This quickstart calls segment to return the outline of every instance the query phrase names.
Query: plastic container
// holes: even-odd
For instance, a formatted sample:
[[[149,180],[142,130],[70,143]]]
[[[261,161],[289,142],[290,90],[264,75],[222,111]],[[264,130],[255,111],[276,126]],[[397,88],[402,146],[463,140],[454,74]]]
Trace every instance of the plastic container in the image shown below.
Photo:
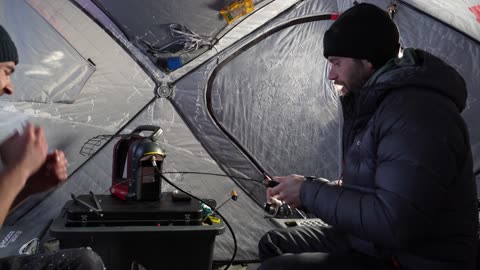
[[[232,3],[221,10],[220,9],[220,14],[224,17],[228,24],[230,24],[235,20],[253,11],[254,9],[254,4],[252,0],[240,0]]]
[[[90,247],[101,256],[107,269],[130,270],[133,262],[139,263],[147,269],[211,269],[215,238],[224,232],[225,228],[223,223],[210,225],[173,225],[176,223],[160,223],[156,225],[137,225],[131,224],[141,224],[141,222],[133,222],[131,218],[126,218],[127,222],[119,223],[124,225],[111,225],[116,223],[109,221],[103,224],[97,219],[92,219],[93,222],[79,225],[68,220],[68,211],[73,207],[79,207],[72,201],[68,201],[59,217],[55,219],[50,228],[50,235],[58,239],[60,243],[60,248]],[[108,205],[102,203],[104,213],[109,213]],[[142,204],[151,204],[151,202],[134,202],[140,208]],[[185,207],[185,202],[179,202],[177,208]],[[163,211],[161,206],[154,211],[159,212]],[[191,203],[199,203],[192,200]]]

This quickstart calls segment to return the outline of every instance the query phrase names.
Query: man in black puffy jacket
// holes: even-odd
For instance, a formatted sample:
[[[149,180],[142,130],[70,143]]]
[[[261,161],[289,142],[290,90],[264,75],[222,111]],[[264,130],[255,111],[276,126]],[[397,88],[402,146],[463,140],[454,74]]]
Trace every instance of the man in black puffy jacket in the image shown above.
[[[435,56],[421,50],[405,49],[401,58],[397,57],[399,50],[399,36],[397,28],[386,12],[371,4],[359,4],[344,12],[324,35],[324,54],[331,65],[329,79],[342,87],[343,129],[343,164],[341,185],[320,178],[314,179],[296,175],[274,178],[281,184],[267,191],[268,196],[273,196],[294,207],[302,207],[328,223],[331,227],[298,227],[268,232],[259,243],[260,256],[263,261],[261,269],[397,269],[474,270],[476,262],[478,219],[475,184],[468,131],[461,114],[466,104],[467,93],[464,80],[454,69]]]

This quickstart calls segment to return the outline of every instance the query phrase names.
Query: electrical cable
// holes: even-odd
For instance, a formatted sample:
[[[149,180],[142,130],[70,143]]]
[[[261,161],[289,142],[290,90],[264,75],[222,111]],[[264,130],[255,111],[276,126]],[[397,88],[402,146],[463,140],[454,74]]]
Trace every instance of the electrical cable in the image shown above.
[[[135,179],[133,178],[129,178],[127,179],[126,179],[117,183],[116,184],[111,186],[103,193],[104,195],[108,193],[109,192],[113,192],[110,190],[115,187],[124,183],[129,182]],[[147,176],[154,176],[154,174],[148,175],[144,175]]]
[[[210,173],[206,172],[184,171],[180,171],[176,172],[173,171],[169,172],[163,172],[163,174],[189,174],[208,175],[217,176],[234,178],[236,179],[254,182],[255,183],[261,183],[263,187],[263,181],[261,180],[249,178],[241,177],[237,177],[225,174]],[[109,187],[103,194],[108,194],[106,193],[111,192],[111,189],[126,182],[128,182],[136,179],[132,177],[133,178],[126,179],[117,183],[116,184]],[[154,176],[154,174],[146,174],[143,176]]]
[[[227,270],[232,265],[237,253],[237,240],[234,232],[233,229],[224,216],[216,209],[211,209],[217,214],[218,214],[223,221],[227,226],[231,233],[233,239],[234,245],[234,249],[233,254],[229,262],[225,268],[222,270]],[[210,205],[208,203],[192,194],[182,189],[176,185],[166,177],[163,174],[159,168],[158,168],[155,160],[152,160],[152,165],[155,169],[166,182],[175,188],[182,192],[183,192],[193,198],[206,205]]]
[[[258,183],[262,183],[262,186],[264,181],[262,180],[255,179],[251,178],[239,177],[233,176],[226,174],[213,173],[203,172],[199,172],[191,171],[193,172],[184,171],[180,171],[176,172],[172,171],[170,172],[163,172],[163,174],[191,174],[206,175],[219,176],[233,178],[241,180],[245,180]]]
[[[170,33],[171,37],[175,40],[158,48],[154,46],[147,41],[141,39],[141,42],[147,46],[151,52],[156,53],[175,53],[179,51],[183,51],[183,53],[188,53],[192,51],[197,50],[201,47],[206,46],[212,47],[217,43],[218,39],[206,36],[200,35],[187,28],[186,26],[177,23],[173,23],[169,25]],[[182,47],[181,49],[178,47]]]

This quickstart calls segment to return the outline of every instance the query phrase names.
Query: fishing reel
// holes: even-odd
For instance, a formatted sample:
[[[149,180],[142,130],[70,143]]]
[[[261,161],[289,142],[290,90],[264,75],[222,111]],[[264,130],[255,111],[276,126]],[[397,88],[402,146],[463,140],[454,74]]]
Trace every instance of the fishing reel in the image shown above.
[[[288,205],[281,201],[276,198],[272,197],[270,201],[271,202],[266,202],[264,205],[265,217],[268,218],[274,217],[279,218],[285,218],[291,216],[293,213],[292,208]]]
[[[282,201],[274,197],[271,197],[269,202],[266,202],[264,205],[265,217],[268,218],[274,217],[279,218],[285,218],[291,216],[293,213],[292,208],[288,205],[286,204]],[[272,188],[278,185],[279,183],[271,178],[268,174],[264,174],[264,180],[263,184],[268,188]]]

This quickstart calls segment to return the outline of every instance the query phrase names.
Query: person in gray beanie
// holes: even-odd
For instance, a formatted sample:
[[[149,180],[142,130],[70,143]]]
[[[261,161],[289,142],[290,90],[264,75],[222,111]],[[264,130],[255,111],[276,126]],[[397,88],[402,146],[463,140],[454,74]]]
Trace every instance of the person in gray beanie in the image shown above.
[[[442,60],[425,51],[411,48],[403,50],[403,56],[399,58],[399,35],[397,27],[386,12],[374,5],[363,3],[354,6],[341,14],[324,35],[324,55],[330,63],[328,78],[341,87],[341,103],[343,112],[342,161],[341,179],[336,181],[298,175],[280,176],[274,178],[279,184],[267,190],[267,201],[273,197],[323,220],[328,226],[295,227],[268,231],[259,242],[260,270],[271,269],[409,269],[476,270],[478,231],[478,216],[476,188],[468,129],[460,113],[465,109],[467,96],[466,85],[460,74]]]
[[[67,178],[67,161],[62,151],[56,150],[49,154],[47,153],[48,147],[43,129],[28,123],[21,134],[16,132],[0,144],[0,158],[4,167],[0,174],[0,226],[2,225],[10,209],[20,203],[26,198],[32,194],[49,190],[63,183]],[[104,270],[103,263],[100,257],[90,249],[69,249],[51,253],[28,255],[22,255],[0,258],[0,269],[33,269],[71,269],[82,270],[93,269]],[[17,49],[8,32],[0,24],[0,95],[7,94],[13,94],[14,88],[10,78],[19,62]]]

